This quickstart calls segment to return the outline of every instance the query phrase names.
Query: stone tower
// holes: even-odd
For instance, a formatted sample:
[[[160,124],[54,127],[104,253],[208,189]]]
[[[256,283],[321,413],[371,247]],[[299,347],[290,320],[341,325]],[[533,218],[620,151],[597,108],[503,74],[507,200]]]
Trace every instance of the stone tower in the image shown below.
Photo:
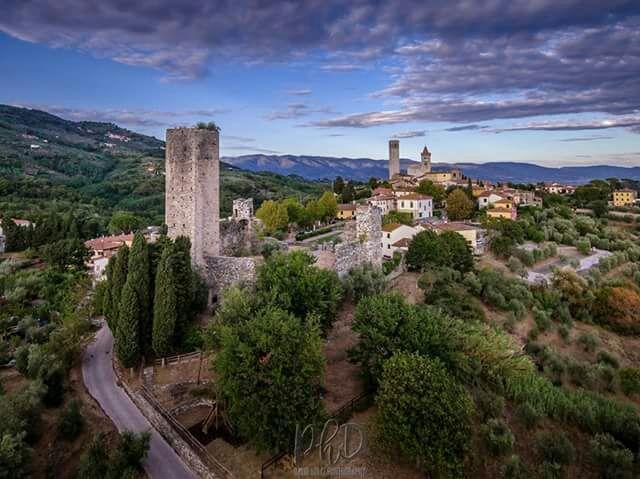
[[[193,263],[202,268],[206,267],[205,257],[216,256],[220,253],[219,206],[219,134],[217,130],[193,128],[177,128],[166,130],[166,158],[165,221],[168,227],[168,236],[172,238],[183,235],[189,237],[192,245],[191,254]]]
[[[423,170],[426,174],[426,172],[431,172],[431,153],[428,149],[426,145],[425,145],[421,154],[421,157],[423,166]]]
[[[246,199],[242,198],[237,199],[233,200],[232,213],[232,218],[236,220],[246,220],[251,221],[253,214],[253,199],[251,198]]]
[[[399,140],[389,140],[389,179],[391,179],[396,175],[400,174],[399,146]]]

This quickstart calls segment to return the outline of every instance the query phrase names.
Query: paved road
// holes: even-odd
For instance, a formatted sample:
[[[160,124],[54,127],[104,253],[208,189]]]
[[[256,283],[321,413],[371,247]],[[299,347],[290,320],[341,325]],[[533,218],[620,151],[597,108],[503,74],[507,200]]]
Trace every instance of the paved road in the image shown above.
[[[610,256],[612,253],[605,250],[594,249],[594,253],[581,259],[579,264],[575,271],[579,273],[590,269],[598,264],[602,258]],[[539,283],[548,282],[552,276],[552,272],[546,273],[541,273],[530,271],[525,279],[530,283]]]
[[[151,425],[134,404],[121,387],[116,386],[117,380],[112,365],[113,337],[106,323],[97,333],[94,342],[87,347],[84,354],[82,366],[83,380],[91,396],[97,401],[119,430],[130,430],[136,432],[151,430],[151,440],[149,454],[143,466],[151,479],[195,479],[196,477],[188,468],[177,454]]]

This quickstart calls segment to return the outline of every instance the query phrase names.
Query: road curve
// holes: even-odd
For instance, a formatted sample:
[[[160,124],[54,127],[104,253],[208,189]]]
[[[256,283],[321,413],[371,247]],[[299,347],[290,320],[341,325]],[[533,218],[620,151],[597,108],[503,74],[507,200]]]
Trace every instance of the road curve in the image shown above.
[[[143,467],[151,479],[195,479],[196,477],[177,454],[162,437],[150,424],[130,399],[122,388],[118,386],[112,363],[113,337],[106,323],[96,334],[94,341],[87,347],[84,353],[82,363],[82,374],[84,383],[91,396],[96,400],[107,415],[113,422],[119,431],[126,430],[137,432],[151,431],[151,439],[149,452]]]

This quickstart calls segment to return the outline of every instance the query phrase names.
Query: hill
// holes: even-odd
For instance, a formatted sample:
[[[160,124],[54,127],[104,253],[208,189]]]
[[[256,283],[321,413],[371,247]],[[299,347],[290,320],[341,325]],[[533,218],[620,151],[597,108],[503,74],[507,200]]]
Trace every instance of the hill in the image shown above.
[[[44,210],[73,211],[77,214],[107,217],[115,210],[133,211],[150,223],[161,224],[164,212],[164,142],[155,138],[133,132],[110,123],[68,121],[43,111],[0,105],[0,213],[16,216],[32,215]],[[267,198],[289,195],[300,197],[318,194],[328,187],[326,183],[306,180],[300,177],[243,171],[236,167],[223,163],[221,167],[221,207],[223,215],[230,214],[232,198],[251,196],[259,202]]]
[[[388,178],[388,161],[365,158],[339,158],[333,157],[255,154],[223,158],[226,162],[244,169],[254,171],[268,171],[286,175],[292,173],[308,179],[332,178],[338,175],[351,179],[365,181],[372,177]],[[437,163],[433,165],[434,170],[442,170],[454,167],[462,168],[466,176],[493,181],[523,183],[552,182],[559,182],[576,184],[585,183],[593,179],[617,178],[640,179],[640,167],[596,166],[550,168],[528,163],[502,162],[493,162],[484,164],[466,163],[451,164]],[[408,159],[401,159],[401,170],[416,162]]]

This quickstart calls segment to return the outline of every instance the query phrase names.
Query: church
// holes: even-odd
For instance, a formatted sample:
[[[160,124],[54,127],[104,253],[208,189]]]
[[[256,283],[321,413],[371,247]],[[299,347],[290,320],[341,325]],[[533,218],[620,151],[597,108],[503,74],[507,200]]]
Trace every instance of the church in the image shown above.
[[[431,158],[431,153],[425,144],[421,154],[421,163],[410,165],[407,169],[407,173],[403,174],[399,172],[399,142],[396,140],[390,140],[389,177],[392,184],[396,183],[405,185],[408,184],[418,184],[424,180],[429,180],[435,183],[447,185],[460,183],[463,179],[462,170],[458,168],[442,171],[432,171]]]

